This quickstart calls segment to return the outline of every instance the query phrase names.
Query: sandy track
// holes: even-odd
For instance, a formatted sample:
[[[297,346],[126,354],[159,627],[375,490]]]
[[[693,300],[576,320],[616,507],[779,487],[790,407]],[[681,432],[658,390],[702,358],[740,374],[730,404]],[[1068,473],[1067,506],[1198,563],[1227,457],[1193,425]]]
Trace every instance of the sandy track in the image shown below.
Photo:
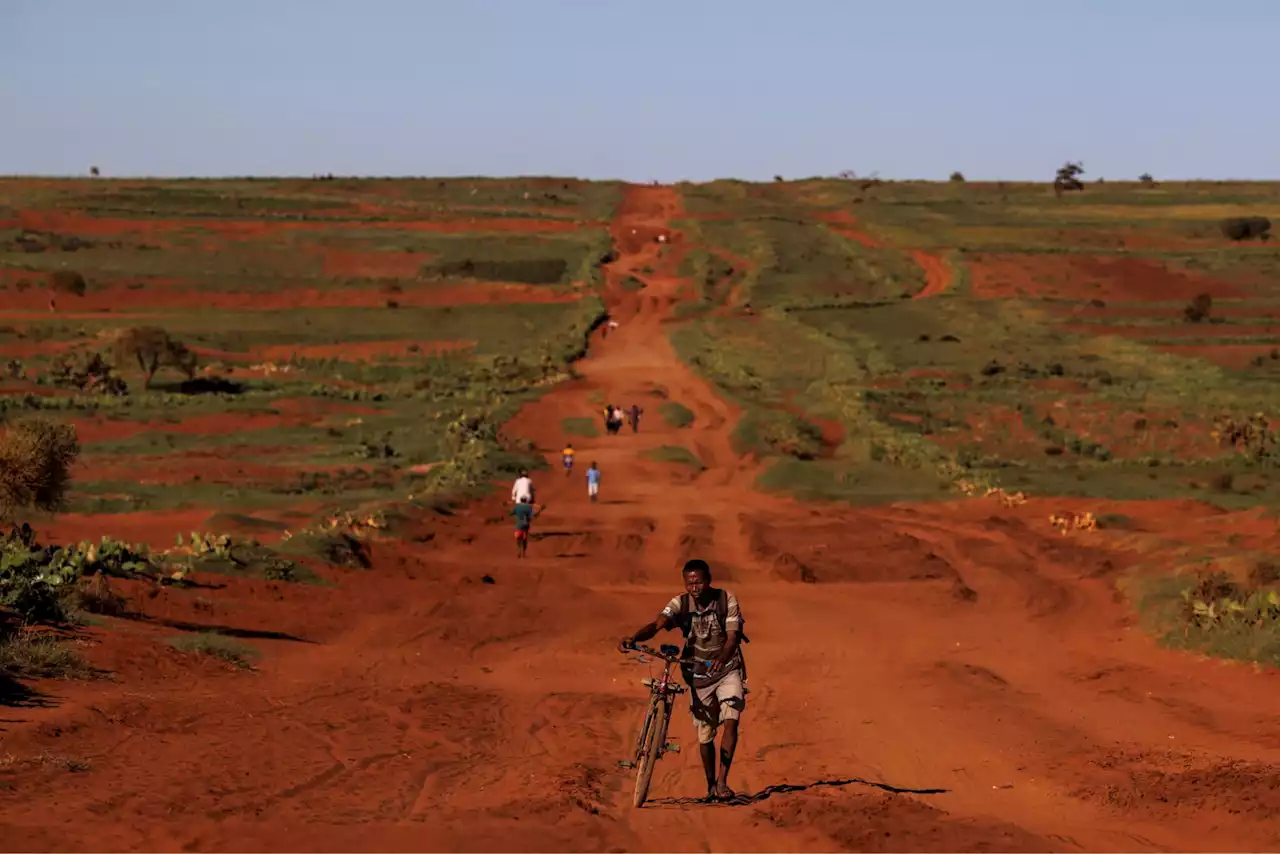
[[[528,562],[515,562],[501,495],[455,518],[421,523],[434,539],[381,545],[374,574],[351,576],[341,595],[289,591],[273,618],[314,643],[262,642],[269,655],[257,674],[177,671],[115,684],[72,686],[55,708],[5,710],[0,754],[82,756],[91,769],[77,774],[39,763],[0,777],[0,848],[247,850],[1240,850],[1280,845],[1279,695],[1274,680],[1243,668],[1163,652],[1132,626],[1109,581],[1127,559],[1057,537],[1036,502],[1009,511],[982,501],[858,510],[806,505],[750,492],[755,465],[737,456],[728,438],[737,413],[676,358],[661,327],[677,297],[676,251],[663,256],[650,236],[680,214],[674,189],[631,187],[614,229],[623,256],[609,270],[608,299],[620,326],[579,365],[582,377],[522,411],[508,432],[531,437],[555,464],[537,480],[548,511],[537,524]],[[645,668],[614,652],[616,637],[646,621],[678,588],[678,566],[694,554],[705,557],[738,594],[749,622],[751,689],[732,784],[753,801],[741,806],[696,806],[703,784],[687,715],[677,714],[671,734],[685,749],[661,760],[646,809],[630,808],[631,776],[621,767],[641,718]],[[565,479],[557,465],[561,418],[598,413],[597,395],[623,405],[641,399],[649,411],[639,434],[574,440],[582,464],[598,459],[604,475],[601,504],[588,504],[580,471]],[[640,454],[659,444],[686,444],[708,464],[696,478]],[[654,386],[697,413],[693,427],[675,431],[658,418]],[[644,278],[647,288],[629,293],[619,285],[627,273]]]

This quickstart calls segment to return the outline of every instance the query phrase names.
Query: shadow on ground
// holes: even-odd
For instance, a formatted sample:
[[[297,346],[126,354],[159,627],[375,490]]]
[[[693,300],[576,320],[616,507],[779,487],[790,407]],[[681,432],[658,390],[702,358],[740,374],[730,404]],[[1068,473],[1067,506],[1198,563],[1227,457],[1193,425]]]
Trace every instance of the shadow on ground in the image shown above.
[[[738,793],[732,799],[725,801],[710,801],[705,798],[660,798],[647,801],[645,806],[683,806],[700,804],[711,806],[741,806],[759,803],[776,795],[809,791],[820,788],[841,788],[853,785],[863,786],[897,794],[933,795],[945,793],[949,790],[942,788],[907,788],[895,786],[885,783],[855,777],[841,779],[821,780],[806,784],[783,784],[771,785],[753,794]]]

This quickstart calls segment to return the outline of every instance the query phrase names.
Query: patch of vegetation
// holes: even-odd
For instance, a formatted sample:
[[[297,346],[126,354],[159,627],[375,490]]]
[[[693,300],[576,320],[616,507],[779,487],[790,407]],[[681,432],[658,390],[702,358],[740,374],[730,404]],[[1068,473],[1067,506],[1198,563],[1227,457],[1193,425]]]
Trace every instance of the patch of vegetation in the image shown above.
[[[37,541],[35,531],[26,523],[11,529],[0,541],[0,608],[27,623],[66,623],[69,607],[79,600],[75,599],[82,578],[99,575],[127,578],[145,578],[157,583],[180,583],[186,574],[184,569],[173,570],[152,559],[145,551],[104,536],[99,543],[84,542],[67,546],[42,546]]]
[[[84,296],[87,289],[87,284],[83,275],[77,272],[69,270],[58,270],[49,274],[48,279],[49,290],[54,293],[60,293],[78,296]]]
[[[63,506],[70,477],[70,470],[79,455],[80,449],[74,427],[38,419],[29,419],[6,425],[0,424],[0,522],[12,520],[17,513],[30,510],[55,511]]]
[[[241,669],[252,669],[253,664],[260,656],[260,652],[254,648],[227,636],[213,632],[200,632],[192,634],[182,635],[170,638],[168,643],[181,652],[215,658]]]
[[[576,278],[590,278],[590,269],[603,253],[601,238],[588,232],[587,237],[535,238],[510,235],[476,236],[464,235],[436,240],[431,245],[435,258],[421,268],[425,278],[441,278],[520,283],[535,285],[568,285]]]
[[[1234,241],[1241,241],[1256,238],[1263,241],[1269,240],[1271,226],[1271,222],[1268,218],[1260,216],[1230,218],[1223,220],[1220,227],[1222,235]]]
[[[216,535],[191,532],[189,541],[179,534],[176,548],[165,553],[170,562],[182,555],[190,572],[204,572],[241,577],[258,578],[269,581],[316,584],[323,580],[309,568],[283,556],[278,552],[253,540],[240,542],[227,535]]]
[[[660,462],[684,465],[696,471],[702,471],[706,467],[693,452],[683,446],[663,445],[644,452],[643,457]]]
[[[1130,583],[1145,624],[1168,646],[1233,659],[1259,662],[1280,668],[1280,591],[1276,585],[1280,578],[1280,568],[1269,558],[1255,563],[1246,579],[1240,580],[1222,571],[1203,571],[1196,574],[1146,578]]]
[[[87,678],[93,673],[82,657],[57,637],[46,632],[39,632],[0,626],[0,678],[23,679],[48,678]]]
[[[561,431],[567,435],[591,438],[599,436],[599,426],[596,418],[584,417],[568,417],[561,420]]]
[[[695,414],[687,407],[675,401],[666,401],[659,406],[659,412],[661,416],[668,425],[675,428],[684,428],[691,427],[695,420]]]

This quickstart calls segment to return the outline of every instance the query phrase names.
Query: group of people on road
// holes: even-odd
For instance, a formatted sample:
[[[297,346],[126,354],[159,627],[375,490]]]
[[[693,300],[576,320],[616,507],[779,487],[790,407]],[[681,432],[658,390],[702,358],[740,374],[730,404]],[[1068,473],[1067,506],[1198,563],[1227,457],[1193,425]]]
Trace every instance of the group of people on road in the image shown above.
[[[515,519],[515,539],[518,559],[526,556],[529,535],[533,519],[547,509],[545,504],[540,506],[535,503],[535,487],[526,469],[521,469],[511,491],[511,500],[513,504],[511,514]],[[589,500],[594,504],[598,499],[601,473],[597,463],[593,460],[586,473],[587,488]],[[572,444],[567,444],[562,453],[562,463],[566,476],[571,475],[574,463],[575,453]]]
[[[604,423],[606,431],[609,435],[616,435],[621,429],[624,418],[631,426],[633,433],[638,432],[640,418],[644,411],[639,405],[633,403],[631,407],[625,410],[613,404],[606,404],[603,410]]]
[[[682,676],[690,689],[690,706],[707,786],[707,801],[727,802],[737,797],[726,781],[736,752],[740,718],[746,704],[746,668],[740,645],[747,640],[742,631],[743,619],[736,597],[726,589],[713,587],[710,567],[705,560],[693,559],[685,563],[681,573],[686,592],[671,599],[654,620],[619,641],[619,649],[627,653],[662,631],[681,630],[685,641],[680,654]],[[535,504],[535,488],[527,470],[522,469],[511,490],[517,558],[525,559],[532,521],[547,508]],[[601,476],[597,462],[592,462],[586,473],[589,500],[597,501]],[[572,472],[576,452],[571,443],[562,450],[562,464],[567,478]],[[715,738],[722,729],[720,749],[716,751]]]
[[[737,797],[727,783],[738,740],[740,718],[746,704],[746,668],[740,644],[746,642],[739,602],[730,591],[712,586],[712,570],[704,559],[688,560],[681,570],[684,592],[669,601],[655,619],[620,640],[617,648],[626,653],[663,631],[680,630],[685,640],[680,652],[681,674],[689,688],[690,706],[706,781],[708,801],[730,802]],[[547,508],[535,504],[535,488],[527,470],[521,470],[511,492],[518,559],[526,556],[532,521]],[[625,410],[610,403],[603,407],[604,426],[608,435],[618,435],[625,419],[636,433],[643,410],[637,403]],[[593,504],[598,498],[602,472],[594,460],[585,473],[589,499]],[[561,454],[566,478],[572,474],[575,458],[573,444],[566,444]],[[602,337],[618,325],[610,320],[602,332]],[[716,750],[716,734],[722,730],[720,749]],[[658,242],[665,242],[665,235],[659,235]]]

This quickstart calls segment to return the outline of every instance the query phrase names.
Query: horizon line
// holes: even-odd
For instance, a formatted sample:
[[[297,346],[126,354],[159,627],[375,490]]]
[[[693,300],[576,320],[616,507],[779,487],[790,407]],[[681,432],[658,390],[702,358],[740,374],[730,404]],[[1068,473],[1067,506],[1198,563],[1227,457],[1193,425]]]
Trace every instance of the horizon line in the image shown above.
[[[94,175],[87,173],[0,173],[0,180],[40,179],[44,180],[145,181],[223,181],[322,180],[397,181],[447,181],[480,180],[512,181],[525,180],[566,180],[589,183],[617,183],[641,186],[651,186],[656,183],[661,186],[695,185],[728,182],[755,184],[796,183],[816,181],[845,181],[851,183],[873,181],[885,184],[946,184],[993,185],[1000,184],[1053,186],[1054,179],[998,178],[965,178],[961,181],[954,181],[949,178],[923,178],[885,177],[874,174],[849,176],[835,175],[816,175],[794,178],[755,179],[726,176],[706,179],[682,179],[671,181],[637,180],[613,177],[603,178],[548,174],[362,174],[315,173],[241,174],[186,174],[182,175],[146,174]],[[1163,178],[1152,176],[1155,184],[1249,184],[1280,182],[1280,177],[1225,177]],[[1086,186],[1100,184],[1143,184],[1140,178],[1110,178],[1099,176],[1083,182]]]

